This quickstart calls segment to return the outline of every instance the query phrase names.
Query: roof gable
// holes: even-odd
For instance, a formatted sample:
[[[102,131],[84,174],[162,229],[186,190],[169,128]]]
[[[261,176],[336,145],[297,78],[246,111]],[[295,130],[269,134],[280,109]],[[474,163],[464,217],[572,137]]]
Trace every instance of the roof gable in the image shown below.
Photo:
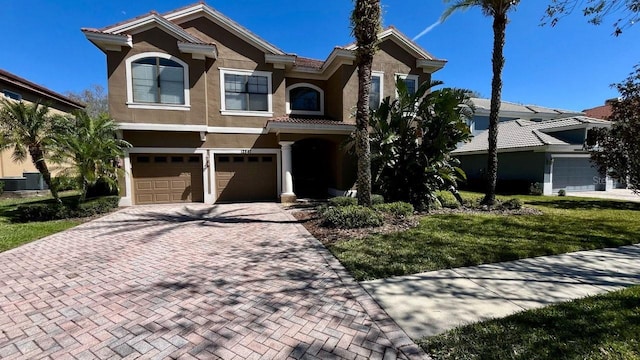
[[[166,20],[178,24],[200,17],[205,17],[210,20],[266,53],[280,55],[286,55],[286,53],[226,16],[213,8],[203,3],[199,3],[184,8],[172,11],[163,15]]]

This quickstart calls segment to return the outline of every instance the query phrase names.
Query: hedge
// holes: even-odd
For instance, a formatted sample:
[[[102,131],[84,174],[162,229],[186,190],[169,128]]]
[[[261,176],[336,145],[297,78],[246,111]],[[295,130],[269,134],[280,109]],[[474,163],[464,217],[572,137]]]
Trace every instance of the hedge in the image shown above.
[[[28,204],[20,205],[16,208],[13,219],[17,222],[46,221],[73,218],[79,218],[88,217],[109,212],[118,207],[119,200],[119,196],[108,196],[90,199],[85,202],[79,204],[74,202],[60,204],[60,203],[51,202]]]

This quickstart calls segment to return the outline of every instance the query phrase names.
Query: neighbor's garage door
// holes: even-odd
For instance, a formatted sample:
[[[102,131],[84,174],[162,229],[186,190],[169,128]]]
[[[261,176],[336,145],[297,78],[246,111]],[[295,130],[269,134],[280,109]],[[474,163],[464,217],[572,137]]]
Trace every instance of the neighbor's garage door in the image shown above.
[[[595,191],[599,177],[597,169],[592,167],[589,158],[579,158],[557,157],[554,158],[552,175],[553,191],[555,193],[561,189],[568,191]]]
[[[135,204],[141,205],[146,204],[178,203],[183,202],[200,202],[204,201],[203,184],[203,174],[202,159],[201,155],[165,154],[141,154],[132,156],[132,172]]]
[[[217,201],[222,202],[245,201],[276,200],[277,196],[277,176],[276,155],[263,154],[259,155],[215,155],[215,172]]]

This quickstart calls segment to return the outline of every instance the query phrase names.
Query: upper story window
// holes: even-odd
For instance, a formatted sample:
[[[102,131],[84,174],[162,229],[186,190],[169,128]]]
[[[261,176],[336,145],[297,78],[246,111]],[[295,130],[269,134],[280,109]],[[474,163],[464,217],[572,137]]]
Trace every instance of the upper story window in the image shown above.
[[[380,105],[383,98],[383,77],[384,73],[382,72],[372,71],[371,83],[371,87],[369,97],[369,107],[374,110],[378,109]]]
[[[324,91],[320,88],[312,84],[304,83],[298,83],[288,87],[286,91],[287,113],[309,115],[324,115]]]
[[[235,70],[227,69],[220,69],[221,83],[221,114],[226,115],[272,116],[272,81],[270,72]]]
[[[18,101],[21,101],[22,99],[22,98],[21,94],[5,89],[3,89],[2,92],[3,95],[8,98],[11,99]]]
[[[418,75],[399,74],[395,74],[397,79],[402,79],[406,87],[407,87],[408,93],[412,95],[416,93],[418,86],[418,79],[419,79]]]
[[[133,56],[126,61],[127,73],[128,107],[133,108],[183,110],[189,110],[188,64],[177,58],[164,53],[144,53]]]

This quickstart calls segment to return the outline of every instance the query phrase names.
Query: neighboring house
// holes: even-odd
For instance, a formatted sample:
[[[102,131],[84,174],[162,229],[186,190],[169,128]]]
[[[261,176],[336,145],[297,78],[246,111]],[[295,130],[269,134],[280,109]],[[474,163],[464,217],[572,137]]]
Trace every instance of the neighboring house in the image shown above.
[[[528,120],[522,119],[500,122],[498,128],[498,180],[503,183],[518,182],[527,186],[532,183],[541,183],[545,195],[556,194],[559,190],[576,191],[606,190],[618,185],[593,168],[588,150],[589,143],[589,130],[598,127],[608,127],[612,124],[608,121],[582,116],[574,116],[551,120]],[[488,129],[475,135],[470,142],[462,145],[452,153],[461,160],[461,166],[466,173],[470,182],[481,182],[486,176],[488,140]]]
[[[290,201],[298,196],[315,197],[344,193],[352,187],[356,179],[354,158],[343,151],[342,145],[354,129],[354,112],[358,91],[354,46],[335,47],[326,60],[315,60],[284,52],[209,6],[200,3],[161,15],[153,12],[101,29],[82,29],[86,37],[106,54],[110,114],[119,124],[123,138],[133,145],[123,161],[125,174],[121,205],[160,203],[275,200]],[[379,33],[379,50],[374,59],[372,103],[377,106],[383,97],[395,94],[395,80],[400,77],[413,89],[445,65],[445,61],[435,58],[393,27]]]
[[[525,105],[504,101],[501,104],[499,115],[500,122],[519,119],[538,120],[542,121],[569,117],[586,115],[580,112],[543,107],[536,105]],[[474,116],[468,123],[472,134],[475,135],[489,128],[490,99],[478,98],[472,98],[471,100],[475,107],[475,112]]]
[[[610,116],[611,116],[613,111],[612,104],[617,102],[619,100],[616,98],[606,100],[604,105],[588,109],[583,110],[586,116],[605,120],[609,120]]]
[[[23,101],[27,103],[32,103],[37,102],[48,105],[52,113],[66,114],[76,110],[84,108],[84,104],[80,103],[58,93],[20,77],[4,70],[0,69],[0,98],[9,99],[12,101]],[[5,181],[5,190],[32,190],[36,187],[42,188],[42,182],[38,181],[35,187],[30,180],[28,183],[25,178],[25,174],[38,173],[28,155],[24,162],[17,162],[12,159],[12,149],[6,149],[0,153],[0,180]]]

